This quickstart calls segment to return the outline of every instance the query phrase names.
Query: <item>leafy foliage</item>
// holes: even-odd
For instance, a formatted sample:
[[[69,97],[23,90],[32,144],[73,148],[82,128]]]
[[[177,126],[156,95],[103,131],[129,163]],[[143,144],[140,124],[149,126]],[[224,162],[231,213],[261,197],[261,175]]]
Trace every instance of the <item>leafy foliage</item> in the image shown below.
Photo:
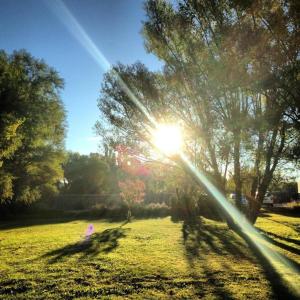
[[[81,155],[78,153],[68,153],[68,157],[66,162],[64,165],[64,173],[67,180],[67,185],[65,188],[64,193],[79,194],[102,194],[110,191],[110,180],[111,174],[108,166],[103,157],[102,158],[99,154]]]
[[[56,72],[42,61],[34,58],[25,51],[18,51],[10,55],[1,50],[0,55],[0,171],[1,175],[0,186],[0,203],[23,203],[27,204],[36,201],[43,195],[51,195],[57,191],[56,182],[64,176],[61,166],[64,158],[65,114],[64,108],[60,98],[59,92],[63,86],[63,82]]]
[[[148,121],[132,102],[114,75],[116,71],[153,117],[159,122],[180,122],[185,134],[186,151],[196,166],[209,176],[220,189],[225,192],[228,170],[233,171],[233,176],[237,202],[239,206],[243,188],[242,169],[249,169],[253,175],[250,190],[251,204],[248,216],[251,221],[255,221],[265,193],[280,160],[285,159],[286,154],[297,150],[299,118],[299,24],[299,17],[293,12],[299,5],[294,1],[254,1],[250,2],[234,1],[196,1],[180,0],[175,2],[148,0],[145,4],[147,18],[143,27],[146,49],[165,63],[162,72],[150,72],[141,62],[130,66],[119,64],[105,76],[99,107],[106,121],[133,140],[149,141]]]

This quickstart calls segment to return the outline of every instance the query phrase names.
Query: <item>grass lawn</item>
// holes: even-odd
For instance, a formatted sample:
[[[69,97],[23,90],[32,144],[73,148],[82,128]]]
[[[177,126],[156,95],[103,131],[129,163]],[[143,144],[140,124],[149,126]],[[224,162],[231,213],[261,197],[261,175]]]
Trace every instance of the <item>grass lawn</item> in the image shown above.
[[[121,223],[114,223],[101,220],[63,220],[55,222],[37,220],[30,222],[0,222],[0,299],[91,299],[95,298],[108,299],[199,299],[273,299],[278,291],[278,282],[274,282],[271,270],[266,270],[243,240],[223,223],[203,219],[202,226],[190,226],[181,222],[173,223],[169,218],[157,219],[137,220],[120,227]],[[297,265],[300,264],[300,218],[266,213],[258,219],[256,225],[273,244],[276,249]],[[90,222],[95,226],[95,232],[89,242],[83,242],[85,230]]]

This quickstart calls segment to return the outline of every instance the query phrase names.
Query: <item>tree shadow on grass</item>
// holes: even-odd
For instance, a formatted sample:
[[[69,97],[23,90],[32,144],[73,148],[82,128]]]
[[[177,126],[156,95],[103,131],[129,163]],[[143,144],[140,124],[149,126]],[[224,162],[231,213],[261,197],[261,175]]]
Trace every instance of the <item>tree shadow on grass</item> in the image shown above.
[[[71,244],[55,250],[50,251],[42,256],[45,257],[51,257],[48,263],[54,263],[59,261],[66,257],[69,257],[77,254],[81,254],[81,258],[84,258],[88,256],[95,256],[101,253],[108,253],[115,249],[119,246],[119,239],[126,237],[126,232],[131,229],[127,228],[125,229],[120,226],[115,228],[107,229],[99,233],[95,233],[91,235],[88,239]]]
[[[192,277],[197,278],[201,273],[205,276],[206,284],[198,288],[197,294],[198,292],[203,296],[208,293],[213,293],[213,295],[223,299],[234,299],[234,295],[227,285],[222,279],[225,273],[231,270],[230,264],[223,265],[220,269],[214,267],[214,263],[218,260],[219,257],[224,256],[224,260],[226,261],[228,255],[234,253],[241,259],[251,259],[243,249],[243,243],[237,239],[233,240],[228,239],[227,234],[224,234],[224,229],[217,226],[210,226],[204,225],[199,222],[194,220],[193,222],[184,221],[182,229],[183,239],[186,251],[186,257],[190,267]],[[216,257],[216,261],[212,261],[211,256]]]
[[[300,240],[296,240],[296,239],[282,237],[276,234],[263,230],[259,228],[258,230],[259,230],[266,240],[270,242],[270,243],[279,247],[290,252],[295,254],[300,255],[300,249],[298,249],[286,244],[286,243],[276,240],[274,238],[291,243],[295,244],[296,245],[300,245]]]
[[[255,242],[247,236],[244,232],[240,231],[241,232],[237,232],[244,240],[258,260],[264,271],[264,273],[269,282],[270,282],[275,299],[288,299],[290,300],[295,299],[299,299],[299,295],[297,295],[287,286],[282,277],[274,268],[270,262],[259,250]],[[299,264],[285,256],[277,252],[278,258],[283,261],[287,261],[288,264],[294,269],[297,274],[299,274],[300,266]],[[285,249],[293,253],[294,253],[295,248],[289,246],[282,243],[278,242],[264,236],[265,240],[269,241],[270,243],[278,246],[282,248],[285,245]],[[265,246],[268,248],[270,246]]]
[[[276,214],[281,216],[294,217],[300,217],[300,211],[298,210],[293,210],[281,208],[282,209],[278,208],[271,208],[267,211],[273,214]]]
[[[297,299],[297,296],[287,288],[281,277],[273,268],[270,263],[258,250],[254,242],[241,232],[236,232],[246,243],[257,260],[248,252],[243,241],[234,237],[234,233],[226,228],[215,226],[208,226],[193,222],[188,222],[184,221],[182,229],[183,237],[187,257],[191,270],[195,270],[195,262],[200,259],[201,263],[201,269],[203,270],[209,284],[213,283],[214,293],[224,299],[232,299],[233,297],[232,293],[226,286],[221,284],[220,279],[221,273],[233,271],[233,275],[235,273],[230,266],[230,258],[228,263],[225,262],[222,271],[218,270],[213,270],[213,267],[207,262],[204,254],[208,253],[217,255],[230,255],[236,259],[245,259],[256,265],[258,261],[261,266],[268,281],[270,282],[274,298],[275,299]],[[284,256],[280,255],[292,265],[295,269],[300,268],[298,264]],[[253,276],[252,280],[260,280],[254,276]],[[231,280],[240,280],[240,278],[234,278]],[[285,249],[294,253],[295,252],[285,248]]]
[[[201,248],[203,248],[204,243],[209,249],[215,253],[220,255],[224,255],[233,253],[237,256],[242,258],[246,258],[245,254],[242,250],[244,245],[238,240],[231,240],[224,234],[224,230],[221,229],[216,226],[204,226],[200,223],[196,221],[190,222],[184,221],[182,229],[183,236],[184,242],[188,255],[196,256],[200,255]]]

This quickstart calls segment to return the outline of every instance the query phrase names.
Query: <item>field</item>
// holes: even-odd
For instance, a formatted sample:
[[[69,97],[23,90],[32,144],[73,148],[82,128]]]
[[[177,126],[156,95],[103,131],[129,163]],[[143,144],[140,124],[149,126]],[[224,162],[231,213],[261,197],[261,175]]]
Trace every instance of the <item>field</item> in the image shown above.
[[[37,220],[0,223],[0,299],[91,299],[95,298],[108,299],[244,299],[270,299],[287,297],[288,289],[281,286],[276,274],[259,260],[243,239],[227,228],[224,223],[203,219],[202,224],[190,225],[182,222],[174,223],[169,218],[138,220],[125,224],[100,220]],[[255,224],[280,253],[284,255],[297,267],[300,263],[300,218],[269,213],[264,213]],[[95,232],[89,241],[84,241],[85,230],[90,223],[94,224]]]

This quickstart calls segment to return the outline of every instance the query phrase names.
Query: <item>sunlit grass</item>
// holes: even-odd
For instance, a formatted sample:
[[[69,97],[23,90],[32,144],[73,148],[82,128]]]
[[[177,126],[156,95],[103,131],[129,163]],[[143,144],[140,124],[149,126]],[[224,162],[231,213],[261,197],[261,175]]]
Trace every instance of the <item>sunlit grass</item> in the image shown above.
[[[195,299],[201,297],[209,299],[227,298],[240,299],[265,299],[272,298],[272,286],[264,270],[244,241],[223,223],[206,220],[200,227],[171,222],[170,218],[162,219],[138,220],[120,227],[121,223],[113,223],[102,221],[93,221],[95,228],[95,234],[90,246],[80,246],[85,231],[90,222],[81,220],[62,223],[38,225],[20,227],[23,223],[12,225],[1,224],[0,239],[0,299],[27,299],[39,297],[50,299],[64,298],[69,299],[78,298],[89,299],[98,297],[120,299],[125,296],[131,299],[168,299],[171,295],[176,299]],[[273,246],[294,261],[300,263],[299,255],[277,246]],[[257,225],[266,231],[270,229],[270,219],[260,218]],[[283,234],[281,224],[274,222],[272,232]],[[288,225],[290,221],[289,217],[281,217]],[[292,226],[297,225],[292,218]],[[299,245],[295,245],[295,249],[299,249]],[[288,242],[282,241],[286,246]],[[290,231],[287,236],[292,236]]]

